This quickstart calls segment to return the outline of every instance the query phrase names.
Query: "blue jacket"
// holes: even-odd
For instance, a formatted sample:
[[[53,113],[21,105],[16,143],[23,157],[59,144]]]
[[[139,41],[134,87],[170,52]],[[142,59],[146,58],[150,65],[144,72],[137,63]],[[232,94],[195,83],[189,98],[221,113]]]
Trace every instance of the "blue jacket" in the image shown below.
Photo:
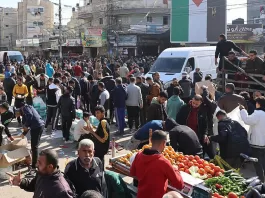
[[[126,106],[125,101],[126,103],[127,95],[126,87],[122,85],[117,85],[111,92],[111,96],[113,100],[114,107],[117,108],[125,108]]]
[[[36,110],[36,109],[29,105],[25,105],[22,109],[23,114],[22,115],[23,123],[27,128],[36,129],[41,127],[45,124],[41,117]]]
[[[49,78],[53,77],[54,71],[54,70],[50,63],[47,63],[46,66],[46,74]]]
[[[177,115],[181,107],[185,104],[183,100],[179,98],[181,97],[174,95],[172,96],[171,96],[168,100],[166,109],[168,117],[172,118],[172,119],[176,120]]]
[[[138,130],[134,135],[134,137],[135,139],[143,141],[144,140],[148,140],[149,138],[149,129],[152,129],[152,131],[158,130],[162,130],[163,129],[162,120],[153,120],[147,123],[139,129]]]

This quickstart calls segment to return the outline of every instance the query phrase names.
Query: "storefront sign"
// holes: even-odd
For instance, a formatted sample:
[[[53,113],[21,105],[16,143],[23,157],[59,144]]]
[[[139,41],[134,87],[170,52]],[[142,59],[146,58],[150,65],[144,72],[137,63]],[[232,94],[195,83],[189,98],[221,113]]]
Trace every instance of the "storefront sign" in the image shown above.
[[[101,36],[102,34],[102,29],[96,28],[89,28],[85,30],[85,35],[88,36],[88,35],[95,36]]]
[[[63,45],[66,46],[82,46],[81,40],[79,39],[67,39],[65,44]]]
[[[102,47],[102,36],[100,35],[101,36],[85,35],[85,33],[81,33],[81,38],[83,47]]]
[[[264,42],[263,32],[263,28],[262,24],[239,24],[237,25],[227,25],[227,39],[230,40],[234,41],[236,43],[251,43]]]
[[[39,39],[22,39],[20,40],[16,40],[16,47],[20,47],[33,46],[39,46]]]
[[[166,32],[168,29],[169,31],[169,27],[167,24],[166,26],[162,25],[130,25],[130,32],[136,33],[149,34],[160,34]]]
[[[135,35],[119,35],[118,40],[118,46],[125,46],[129,47],[130,46],[136,46],[137,42],[137,36]]]

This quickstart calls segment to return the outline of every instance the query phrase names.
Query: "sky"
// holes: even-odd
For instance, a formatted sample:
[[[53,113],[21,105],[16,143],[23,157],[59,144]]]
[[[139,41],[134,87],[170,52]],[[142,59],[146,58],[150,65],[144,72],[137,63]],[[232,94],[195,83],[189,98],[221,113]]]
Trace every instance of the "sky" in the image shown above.
[[[246,22],[247,15],[246,6],[247,0],[227,0],[228,7],[227,14],[227,22],[231,24],[232,20],[239,18],[244,18]],[[62,17],[63,19],[63,24],[65,25],[70,20],[71,14],[71,8],[67,8],[63,7]],[[76,3],[80,3],[81,6],[82,4],[83,0],[62,0],[63,4],[62,2],[63,5],[67,5],[75,7],[76,5]],[[17,7],[17,2],[19,2],[22,0],[9,0],[5,1],[5,6],[8,7]],[[52,0],[52,2],[57,3],[60,1],[58,0]],[[55,6],[55,11],[55,12],[59,13],[56,10],[58,10],[58,6]],[[56,16],[55,21],[58,21],[58,17],[57,18]]]

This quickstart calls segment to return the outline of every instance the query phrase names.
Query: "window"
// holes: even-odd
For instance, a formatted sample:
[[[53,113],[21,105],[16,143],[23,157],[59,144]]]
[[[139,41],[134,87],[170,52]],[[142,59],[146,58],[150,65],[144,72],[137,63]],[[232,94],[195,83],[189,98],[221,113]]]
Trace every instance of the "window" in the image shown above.
[[[5,25],[5,27],[9,27],[9,25]]]
[[[189,58],[184,69],[185,71],[185,72],[189,73],[195,69],[195,61],[193,57],[191,58]]]
[[[103,18],[99,18],[99,24],[103,24]]]
[[[6,36],[6,38],[9,38],[9,36]]]
[[[4,13],[7,15],[8,15],[8,13]]]
[[[168,25],[169,24],[168,17],[169,16],[163,16],[163,25]]]
[[[160,72],[175,73],[180,73],[182,70],[184,63],[186,59],[187,58],[182,57],[178,57],[176,58],[158,58],[153,65],[150,70],[150,72]]]
[[[153,23],[152,22],[152,17],[151,16],[147,16],[147,22]]]

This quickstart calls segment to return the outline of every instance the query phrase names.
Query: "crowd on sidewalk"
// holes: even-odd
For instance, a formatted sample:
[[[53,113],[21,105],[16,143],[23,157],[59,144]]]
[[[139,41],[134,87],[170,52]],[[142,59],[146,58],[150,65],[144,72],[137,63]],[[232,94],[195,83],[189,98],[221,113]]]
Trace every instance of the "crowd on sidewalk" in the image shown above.
[[[157,71],[150,77],[145,78],[145,72],[148,67],[142,57],[140,64],[135,63],[133,59],[126,60],[122,59],[110,60],[106,58],[83,60],[43,61],[35,57],[31,57],[22,63],[8,62],[3,65],[5,77],[0,92],[1,134],[4,130],[10,141],[14,140],[8,128],[10,122],[16,117],[19,127],[23,128],[22,138],[29,132],[31,136],[32,168],[23,180],[20,174],[11,177],[10,182],[27,191],[34,192],[34,197],[126,197],[130,197],[127,187],[120,176],[110,171],[104,171],[104,157],[108,152],[110,144],[110,125],[114,124],[117,128],[116,135],[121,136],[128,133],[133,135],[127,146],[131,149],[140,148],[149,141],[149,129],[153,130],[151,149],[146,149],[136,157],[132,163],[130,175],[138,179],[138,198],[146,198],[148,193],[154,192],[152,197],[161,198],[165,193],[168,179],[176,189],[183,189],[183,181],[176,167],[172,167],[167,160],[163,159],[161,153],[167,143],[167,134],[174,150],[190,155],[198,155],[202,157],[213,159],[216,154],[216,148],[212,142],[219,142],[220,156],[234,167],[238,167],[240,162],[240,152],[257,157],[260,161],[254,166],[260,179],[264,181],[265,144],[262,130],[265,117],[265,99],[260,92],[255,92],[251,98],[248,92],[235,93],[235,86],[231,83],[226,84],[226,92],[223,96],[214,95],[209,91],[208,87],[202,86],[199,93],[194,93],[195,84],[202,81],[207,81],[214,86],[211,75],[203,74],[197,67],[192,81],[184,71],[180,80],[172,79],[172,83],[166,88],[160,79],[160,75]],[[44,132],[52,136],[59,132],[60,128],[66,145],[76,143],[78,147],[78,158],[68,163],[63,174],[58,169],[58,154],[50,149],[37,152],[41,136]],[[246,129],[240,125],[237,121],[230,119],[227,115],[239,106],[242,119],[246,125],[250,125],[251,138],[249,139]],[[34,97],[40,97],[47,107],[47,116],[44,120],[33,106]],[[74,140],[70,136],[70,130],[78,109],[82,109],[83,115],[76,125],[74,132]],[[97,127],[90,122],[90,116],[95,116],[99,122]],[[217,119],[217,133],[214,133],[214,123]],[[182,197],[178,194],[168,196]],[[124,130],[128,127],[129,131]]]

